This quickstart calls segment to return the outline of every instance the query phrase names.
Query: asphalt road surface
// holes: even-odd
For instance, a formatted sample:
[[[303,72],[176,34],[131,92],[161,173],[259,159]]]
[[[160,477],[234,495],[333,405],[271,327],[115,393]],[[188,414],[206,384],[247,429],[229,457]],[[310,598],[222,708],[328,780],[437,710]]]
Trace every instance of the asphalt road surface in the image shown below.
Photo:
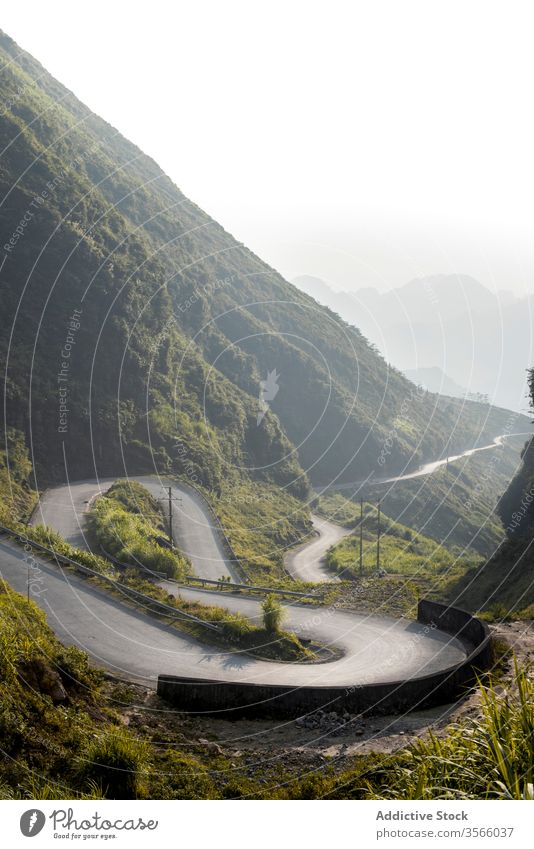
[[[237,583],[240,579],[228,555],[215,521],[200,496],[188,489],[166,479],[148,476],[130,476],[129,479],[143,484],[155,497],[163,502],[166,510],[168,498],[167,487],[172,486],[173,533],[177,546],[191,560],[195,575],[211,580],[219,580],[222,576],[229,577]],[[63,538],[76,547],[87,549],[86,530],[87,515],[94,498],[108,490],[116,478],[77,482],[49,489],[45,492],[32,518],[32,524],[44,524],[59,532]]]
[[[316,487],[317,492],[322,493],[328,491],[342,491],[351,490],[354,492],[365,485],[390,484],[406,480],[410,480],[432,474],[440,468],[460,459],[471,456],[477,453],[495,449],[502,446],[506,438],[520,436],[531,437],[532,433],[526,432],[500,435],[496,437],[490,444],[470,449],[463,452],[457,455],[452,455],[446,458],[424,464],[414,471],[388,478],[383,478],[371,476],[363,480],[345,483],[333,483],[327,486],[320,487]]]
[[[197,576],[212,580],[219,580],[222,576],[229,577],[236,583],[241,580],[229,558],[218,528],[201,496],[174,482],[149,476],[138,476],[129,478],[141,483],[167,507],[167,487],[172,484],[173,506],[173,531],[176,544],[190,559]],[[86,524],[88,512],[95,497],[106,492],[116,478],[78,482],[49,489],[44,493],[32,519],[32,524],[45,524],[60,533],[63,538],[76,547],[88,548],[86,536]],[[285,566],[290,575],[296,579],[318,582],[338,579],[325,567],[324,558],[327,549],[348,534],[349,530],[318,516],[312,516],[313,524],[319,535],[297,549],[290,550],[285,556]]]
[[[316,515],[312,515],[313,526],[319,535],[296,549],[290,550],[286,555],[284,561],[285,568],[294,579],[313,582],[330,581],[335,581],[339,580],[325,564],[325,556],[328,549],[352,532],[350,530]]]
[[[62,642],[78,646],[88,652],[95,661],[120,677],[154,686],[159,674],[182,675],[201,678],[269,684],[350,686],[381,681],[404,680],[433,672],[464,660],[466,648],[456,639],[440,631],[432,631],[416,622],[373,615],[356,614],[329,608],[309,608],[297,605],[286,605],[287,626],[303,635],[336,647],[344,653],[340,659],[320,664],[283,664],[254,659],[240,652],[219,651],[181,634],[145,613],[111,597],[69,569],[64,570],[37,557],[28,562],[28,556],[20,546],[4,538],[0,542],[0,575],[14,590],[25,594],[30,580],[30,596],[47,614],[48,622]],[[211,604],[216,603],[251,616],[259,616],[259,603],[253,599],[191,589],[181,589],[170,583],[173,592]]]

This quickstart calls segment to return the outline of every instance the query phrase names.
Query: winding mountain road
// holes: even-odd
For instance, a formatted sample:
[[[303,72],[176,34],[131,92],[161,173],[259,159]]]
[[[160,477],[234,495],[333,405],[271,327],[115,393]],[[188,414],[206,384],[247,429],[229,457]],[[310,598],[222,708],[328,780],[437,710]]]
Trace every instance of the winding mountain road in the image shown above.
[[[181,551],[191,560],[195,574],[210,580],[218,580],[224,576],[238,583],[240,578],[228,555],[219,530],[203,499],[192,490],[173,481],[153,476],[130,476],[129,479],[143,484],[155,498],[166,503],[168,498],[168,487],[171,486],[173,502],[173,533]],[[47,489],[32,517],[31,524],[43,524],[55,530],[72,545],[84,549],[89,549],[86,537],[86,524],[90,507],[95,497],[106,492],[117,478],[82,481]]]
[[[440,468],[460,459],[500,447],[504,444],[505,439],[515,437],[532,437],[531,431],[499,435],[490,443],[486,445],[469,449],[459,454],[450,456],[442,459],[424,464],[414,471],[387,478],[376,478],[371,476],[364,480],[342,483],[335,483],[321,487],[316,487],[317,492],[322,493],[329,491],[345,491],[350,490],[355,491],[365,485],[385,485],[431,475]]]
[[[458,639],[414,621],[367,614],[359,614],[330,607],[313,607],[296,604],[284,605],[286,627],[300,635],[336,649],[336,660],[313,664],[278,663],[254,658],[241,651],[224,651],[209,647],[99,588],[74,572],[27,553],[6,538],[0,540],[0,576],[14,589],[25,594],[29,583],[32,599],[47,613],[48,622],[62,642],[83,648],[98,663],[120,677],[154,686],[159,675],[176,675],[199,679],[296,686],[359,686],[365,684],[412,679],[444,669],[463,661],[470,648]],[[191,558],[198,574],[219,578],[223,573],[235,577],[217,526],[201,497],[174,483],[173,496],[182,500],[176,507],[176,539]],[[99,481],[83,481],[46,491],[32,520],[52,526],[74,545],[86,548],[85,521],[93,497],[107,490],[114,479]],[[296,576],[317,577],[310,564],[320,569],[325,550],[347,532],[343,528],[315,516],[319,537],[289,555],[288,566]],[[262,612],[257,598],[179,586],[173,581],[163,581],[164,589],[185,599],[221,606],[259,621]],[[134,478],[147,486],[156,497],[163,497],[168,481],[142,476]]]
[[[285,568],[294,579],[314,582],[339,580],[326,566],[324,559],[329,548],[351,533],[352,531],[322,517],[312,515],[313,525],[318,535],[308,543],[291,550],[285,556]],[[475,454],[502,446],[506,437],[502,435],[495,438],[490,444],[468,450],[460,454],[425,464],[415,471],[388,478],[371,478],[365,481],[333,485],[329,487],[317,488],[318,493],[330,490],[340,491],[357,489],[365,483],[380,484],[389,484],[430,475],[446,464]],[[531,433],[509,434],[509,436],[531,436]]]
[[[196,575],[211,580],[217,580],[223,577],[239,582],[240,576],[228,554],[216,521],[201,496],[193,490],[174,481],[152,476],[130,476],[131,480],[142,483],[157,500],[166,502],[168,496],[167,489],[171,485],[173,502],[173,531],[180,548],[191,561]],[[85,532],[88,511],[94,498],[108,490],[116,478],[76,482],[48,489],[43,495],[31,520],[31,524],[45,524],[58,532],[71,544],[80,548],[88,549]],[[324,559],[328,549],[351,532],[346,529],[322,517],[312,515],[312,522],[317,535],[308,542],[287,552],[284,559],[284,564],[289,574],[297,580],[317,582],[338,580],[326,567]],[[532,436],[531,432],[497,436],[490,444],[470,449],[460,454],[425,464],[415,471],[388,478],[370,478],[366,481],[338,484],[316,489],[319,492],[356,489],[366,483],[389,484],[429,475],[448,463],[502,446],[508,436]]]
[[[190,558],[196,575],[211,580],[218,580],[224,576],[238,583],[240,579],[233,563],[229,558],[218,527],[201,496],[176,482],[151,476],[136,476],[129,479],[143,484],[155,498],[166,503],[168,497],[167,488],[172,487],[174,537],[181,551]],[[116,478],[76,482],[48,489],[43,495],[32,517],[31,524],[44,524],[55,530],[71,544],[79,548],[88,549],[86,526],[89,510],[94,499],[108,490]],[[291,549],[285,556],[285,568],[295,579],[315,582],[338,580],[324,565],[324,557],[328,548],[347,535],[350,531],[319,516],[312,516],[313,525],[318,535],[297,549]]]
[[[356,614],[331,608],[312,608],[293,604],[285,606],[288,627],[307,637],[312,637],[343,652],[341,659],[319,664],[284,664],[255,659],[239,651],[231,652],[210,648],[117,599],[72,572],[36,557],[31,558],[15,543],[3,538],[0,542],[0,576],[16,591],[26,593],[29,575],[31,597],[45,611],[50,625],[62,642],[82,648],[97,662],[118,676],[154,687],[159,674],[187,676],[225,681],[288,685],[347,686],[408,679],[431,673],[462,661],[466,655],[466,648],[458,639],[415,622],[373,615]],[[176,584],[168,583],[168,589],[185,597],[209,604],[217,604],[256,618],[260,615],[258,600],[193,589],[177,589]]]
[[[352,531],[319,516],[312,515],[313,526],[318,535],[297,548],[289,550],[285,556],[284,561],[285,568],[294,579],[313,582],[334,581],[340,580],[327,567],[324,561],[327,550],[346,536]]]

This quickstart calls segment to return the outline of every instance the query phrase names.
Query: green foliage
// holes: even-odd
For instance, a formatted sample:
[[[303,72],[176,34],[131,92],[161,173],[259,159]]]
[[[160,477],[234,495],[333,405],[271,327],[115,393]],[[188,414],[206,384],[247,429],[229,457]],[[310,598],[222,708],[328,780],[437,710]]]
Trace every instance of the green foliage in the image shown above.
[[[151,744],[151,734],[136,734],[120,722],[119,710],[127,710],[136,697],[126,685],[116,685],[105,695],[105,682],[100,672],[89,665],[85,654],[79,650],[62,646],[48,627],[43,612],[4,584],[0,584],[0,734],[5,757],[0,760],[0,798],[64,799],[83,798],[218,798],[223,792],[229,765],[223,764],[224,772],[210,774],[208,766],[184,751],[163,749]],[[264,631],[235,616],[230,630],[241,633],[254,647],[257,639],[274,646],[264,656],[300,659],[297,639],[288,634],[285,650],[283,631],[274,641]],[[67,700],[58,706],[53,704],[49,694],[35,686],[23,683],[34,664],[40,664],[50,676],[59,676],[67,693]],[[207,614],[222,623],[225,612],[219,608],[210,608]],[[251,791],[266,795],[263,785],[246,781]]]
[[[98,689],[101,684],[103,679],[103,675],[101,670],[90,664],[87,654],[76,646],[62,646],[57,653],[56,658],[56,664],[61,673],[63,680],[69,682],[71,686],[81,688],[87,688],[91,691]]]
[[[0,787],[9,787],[14,798],[71,798],[77,795],[73,788],[72,757],[95,725],[89,714],[97,697],[102,679],[100,673],[88,666],[86,656],[76,649],[63,647],[48,628],[44,614],[33,602],[28,602],[2,582],[0,586],[0,731],[3,752],[9,756],[0,760]],[[59,687],[61,681],[68,698],[59,708],[54,706],[52,696]]]
[[[28,518],[36,502],[37,494],[30,489],[29,480],[32,468],[23,434],[13,428],[8,428],[7,432],[3,432],[0,427],[0,524],[9,524],[24,518]]]
[[[90,526],[92,533],[103,550],[112,555],[121,562],[163,573],[169,577],[179,578],[191,570],[185,558],[158,543],[157,536],[161,533],[162,517],[160,510],[156,508],[157,503],[141,485],[137,484],[135,490],[130,491],[127,482],[121,482],[110,490],[106,496],[99,497],[94,503],[90,517]]]
[[[113,501],[119,506],[123,507],[126,512],[139,515],[156,529],[164,531],[164,517],[161,503],[151,494],[147,488],[137,481],[126,479],[116,481],[106,493],[106,498]]]
[[[428,741],[422,739],[404,754],[400,763],[384,773],[382,782],[368,782],[369,798],[406,799],[533,799],[534,765],[534,682],[529,670],[520,670],[516,663],[515,674],[516,695],[503,695],[490,686],[482,688],[482,717],[451,728],[446,737],[439,738],[431,733]]]
[[[162,799],[198,800],[205,799],[215,799],[220,798],[220,793],[216,783],[206,768],[196,758],[179,751],[169,750],[158,760],[158,776],[154,781],[155,798]]]
[[[430,475],[385,486],[365,487],[365,500],[375,503],[380,498],[385,513],[392,519],[415,530],[454,551],[456,546],[486,556],[493,551],[503,538],[503,528],[497,511],[501,496],[517,468],[524,437],[511,437],[500,447],[457,460]],[[319,500],[319,511],[348,527],[355,527],[359,519],[359,500],[352,501],[340,493],[328,493]]]
[[[478,616],[485,621],[490,622],[502,622],[509,621],[513,618],[511,613],[505,605],[500,602],[496,602],[485,610],[477,612]]]
[[[281,629],[282,616],[283,610],[274,597],[269,596],[280,609],[280,614],[273,613],[274,620],[278,616],[276,628],[268,627],[264,617],[264,626],[255,625],[251,620],[239,613],[233,613],[219,606],[201,604],[177,598],[173,601],[184,611],[206,621],[218,624],[222,627],[221,635],[210,633],[209,637],[210,641],[217,642],[222,646],[242,651],[248,651],[256,656],[274,660],[299,662],[317,660],[314,652],[302,644],[295,634]],[[188,629],[202,639],[207,637],[199,626],[192,626]]]
[[[192,798],[195,791],[201,792],[202,780],[186,777],[186,770],[204,776],[204,791],[207,795],[211,785],[204,767],[189,755],[176,752],[159,768],[157,750],[120,723],[116,692],[107,708],[102,688],[104,683],[102,673],[90,665],[85,653],[74,647],[63,647],[48,627],[43,611],[0,581],[0,734],[4,756],[0,761],[0,798],[31,799],[119,798]],[[67,693],[67,701],[55,706],[47,692],[38,684],[25,685],[32,667],[46,671],[45,679],[60,678]]]
[[[268,634],[275,634],[279,632],[284,612],[279,600],[273,595],[268,595],[263,602],[261,606],[262,610],[264,626]]]
[[[236,555],[243,564],[250,582],[264,586],[274,586],[288,580],[283,565],[283,557],[288,548],[308,536],[312,528],[308,507],[281,488],[258,481],[244,483],[229,482],[224,485],[218,497],[210,499]]]
[[[63,539],[59,533],[52,529],[42,525],[22,525],[13,521],[9,527],[26,539],[39,543],[58,555],[67,557],[74,561],[95,571],[112,578],[116,578],[117,574],[111,563],[107,559],[71,545]],[[47,556],[40,553],[39,556]]]
[[[523,447],[520,467],[499,502],[498,509],[505,527],[506,539],[500,539],[500,545],[495,547],[489,560],[477,569],[470,570],[464,577],[451,584],[448,594],[450,598],[459,600],[462,605],[474,610],[482,610],[488,617],[502,618],[514,616],[526,617],[525,610],[534,609],[534,585],[532,581],[531,566],[532,562],[531,547],[534,529],[534,440],[530,439]],[[533,371],[529,375],[532,387]]]
[[[380,568],[390,575],[399,575],[414,579],[423,579],[433,586],[445,578],[449,580],[456,575],[461,575],[479,561],[479,557],[466,555],[460,548],[452,546],[446,548],[415,530],[394,521],[382,513],[381,518]],[[360,519],[360,507],[348,502],[342,509],[341,515],[348,526],[356,526],[354,531],[330,549],[326,558],[328,566],[339,573],[359,575]],[[378,515],[376,505],[364,503],[362,560],[364,577],[376,572]],[[323,514],[336,503],[336,496],[322,499],[320,503]]]
[[[80,765],[79,769],[81,782],[101,787],[104,798],[117,799],[131,799],[143,796],[144,792],[149,753],[147,745],[136,739],[123,728],[118,726],[112,726],[97,736],[79,756]]]

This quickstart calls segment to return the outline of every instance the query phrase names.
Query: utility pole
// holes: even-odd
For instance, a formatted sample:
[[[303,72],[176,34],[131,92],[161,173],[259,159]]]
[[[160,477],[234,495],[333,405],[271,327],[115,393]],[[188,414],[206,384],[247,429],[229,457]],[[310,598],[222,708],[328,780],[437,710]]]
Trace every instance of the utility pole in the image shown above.
[[[169,532],[169,542],[172,550],[174,546],[173,535],[173,521],[172,498],[172,487],[168,486],[168,510]]]
[[[168,531],[169,542],[172,550],[174,547],[173,520],[173,501],[179,504],[182,504],[182,499],[179,497],[173,498],[172,493],[172,488],[170,485],[167,489],[168,505],[168,522],[169,526]]]
[[[377,556],[376,565],[377,575],[380,571],[380,546],[381,524],[381,502],[379,501],[377,505],[378,514],[377,529]]]
[[[360,500],[360,512],[361,516],[360,521],[359,549],[359,564],[360,576],[363,577],[363,514],[363,497]]]

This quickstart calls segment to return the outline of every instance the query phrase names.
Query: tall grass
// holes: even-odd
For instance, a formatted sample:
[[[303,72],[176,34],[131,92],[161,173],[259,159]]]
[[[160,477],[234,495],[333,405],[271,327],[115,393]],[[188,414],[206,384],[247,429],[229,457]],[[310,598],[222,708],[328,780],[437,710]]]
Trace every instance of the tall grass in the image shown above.
[[[113,725],[98,736],[80,757],[80,778],[90,791],[99,786],[105,798],[122,799],[131,799],[142,796],[148,768],[149,750],[147,744],[135,738],[124,729]]]
[[[369,798],[406,799],[533,799],[534,765],[534,683],[531,670],[521,669],[514,660],[514,687],[502,695],[494,686],[482,687],[481,717],[451,728],[444,739],[431,734],[428,740],[418,742],[404,754],[399,764],[383,773],[384,780],[378,786],[375,779],[368,783]]]

